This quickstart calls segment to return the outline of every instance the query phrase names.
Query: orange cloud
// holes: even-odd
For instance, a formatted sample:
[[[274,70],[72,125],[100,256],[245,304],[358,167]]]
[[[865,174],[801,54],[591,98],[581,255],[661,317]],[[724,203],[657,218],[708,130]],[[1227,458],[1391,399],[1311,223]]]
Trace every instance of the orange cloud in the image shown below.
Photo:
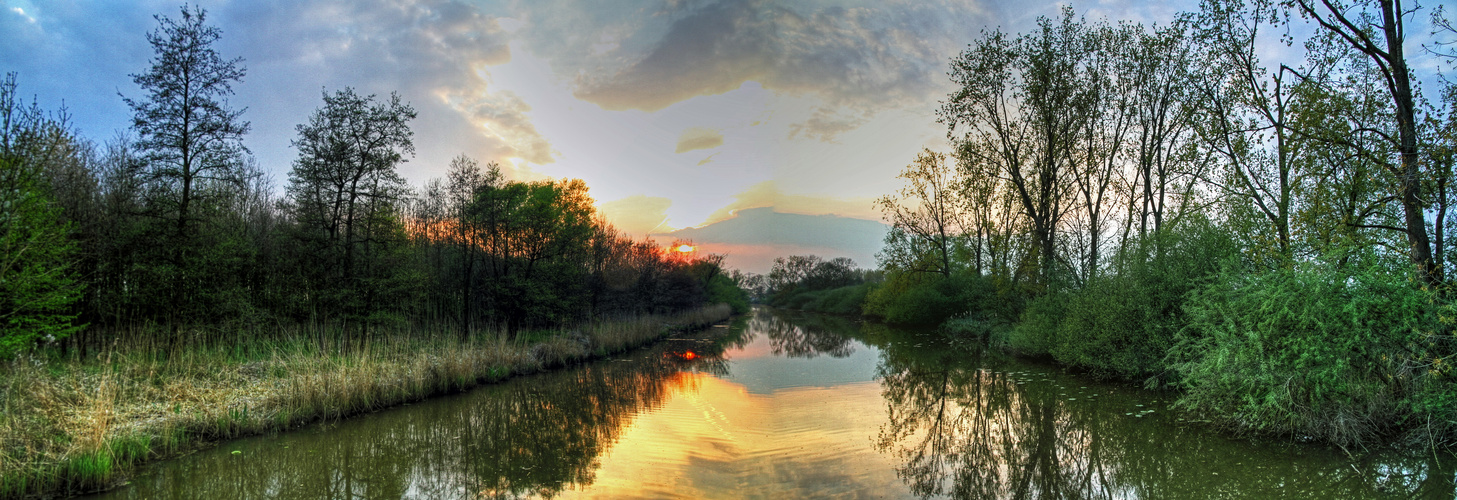
[[[847,198],[813,195],[787,194],[780,190],[774,181],[766,181],[754,185],[745,191],[735,196],[735,201],[713,213],[708,219],[707,223],[717,222],[732,217],[735,212],[748,208],[771,207],[778,212],[811,215],[821,215],[828,214],[868,220],[881,220],[881,215],[874,205],[874,199],[869,197]]]
[[[645,235],[656,232],[666,232],[675,229],[666,225],[667,218],[666,211],[673,203],[669,198],[648,196],[639,194],[612,201],[598,203],[599,212],[619,230],[638,236]]]
[[[718,131],[710,128],[700,127],[692,127],[683,131],[678,140],[675,153],[682,153],[695,150],[716,148],[724,144],[724,136]]]

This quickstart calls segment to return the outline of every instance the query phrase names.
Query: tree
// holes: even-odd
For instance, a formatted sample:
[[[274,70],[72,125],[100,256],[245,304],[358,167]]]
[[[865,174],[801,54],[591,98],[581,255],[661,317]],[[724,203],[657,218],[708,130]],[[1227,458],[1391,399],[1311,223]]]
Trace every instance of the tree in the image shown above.
[[[1211,176],[1203,179],[1224,194],[1232,223],[1249,224],[1241,231],[1254,241],[1254,250],[1272,250],[1274,261],[1288,261],[1294,254],[1291,238],[1291,222],[1297,189],[1309,179],[1310,173],[1300,170],[1304,142],[1293,131],[1295,88],[1288,79],[1293,73],[1286,65],[1269,72],[1260,61],[1256,51],[1264,29],[1276,30],[1285,23],[1280,11],[1268,1],[1219,0],[1205,2],[1198,19],[1198,39],[1205,48],[1206,78],[1195,82],[1202,106],[1195,128],[1204,146],[1225,163],[1222,179]]]
[[[133,127],[139,135],[137,144],[149,166],[151,180],[161,185],[166,195],[157,201],[173,223],[176,237],[184,240],[195,217],[193,204],[202,191],[200,184],[210,182],[238,182],[242,154],[247,152],[240,140],[250,129],[249,122],[239,120],[245,109],[231,109],[225,99],[233,93],[232,83],[241,82],[246,73],[240,58],[225,61],[211,46],[221,37],[221,29],[206,24],[206,11],[199,7],[190,11],[184,5],[179,21],[157,14],[159,27],[146,37],[156,53],[147,72],[130,76],[148,94],[144,100],[123,99],[134,112]]]
[[[989,173],[1004,180],[1031,226],[1032,248],[1045,286],[1060,266],[1058,232],[1074,201],[1077,173],[1075,148],[1091,117],[1097,94],[1083,79],[1090,61],[1088,27],[1068,8],[1064,9],[1060,20],[1039,19],[1037,31],[1010,39],[999,31],[988,32],[951,62],[951,81],[959,87],[938,110],[938,120],[948,126],[948,137],[956,144],[960,158],[976,171]]]
[[[475,316],[472,310],[474,299],[474,285],[476,278],[476,267],[479,257],[481,243],[477,233],[475,219],[470,216],[471,206],[477,192],[486,189],[499,188],[504,180],[497,163],[491,162],[483,172],[477,161],[461,154],[452,160],[447,173],[448,183],[445,188],[447,197],[447,210],[454,223],[453,238],[460,253],[460,276],[461,332],[462,338],[467,338],[473,330]]]
[[[374,95],[360,97],[350,87],[332,94],[323,93],[324,106],[313,113],[308,123],[298,125],[299,138],[291,142],[299,151],[287,190],[290,201],[289,209],[302,230],[301,236],[314,244],[325,273],[318,284],[337,293],[328,308],[370,313],[388,278],[375,273],[387,273],[388,269],[374,263],[404,232],[396,208],[407,187],[395,168],[414,150],[409,122],[417,113],[394,93],[388,102],[377,102]]]
[[[34,105],[28,108],[17,104],[15,97],[15,76],[12,72],[0,84],[0,358],[7,357],[34,344],[37,340],[62,338],[80,329],[72,323],[76,316],[70,307],[82,296],[73,272],[76,246],[68,237],[73,225],[62,221],[60,208],[54,201],[45,174],[47,160],[73,141],[61,120],[49,118]]]
[[[927,149],[922,151],[918,156],[899,176],[909,184],[895,196],[884,196],[876,202],[891,224],[891,231],[886,238],[886,246],[881,255],[884,265],[908,272],[926,272],[950,276],[955,268],[954,257],[962,243],[967,209],[956,170],[947,164],[947,155]]]
[[[1335,0],[1285,0],[1287,4],[1294,3],[1303,15],[1315,21],[1324,30],[1371,60],[1382,77],[1386,93],[1392,104],[1391,122],[1395,125],[1395,136],[1376,129],[1358,130],[1356,133],[1377,135],[1392,144],[1399,155],[1399,163],[1386,165],[1398,180],[1395,194],[1402,207],[1410,259],[1428,285],[1436,286],[1443,282],[1442,264],[1434,259],[1426,222],[1427,196],[1422,190],[1424,178],[1421,171],[1415,100],[1404,49],[1406,33],[1405,19],[1416,11],[1404,9],[1400,0],[1358,1],[1351,5]]]
[[[1199,155],[1190,153],[1194,147],[1193,120],[1197,101],[1189,83],[1193,80],[1196,47],[1188,33],[1188,22],[1180,19],[1171,26],[1138,33],[1131,53],[1123,58],[1126,74],[1122,91],[1128,93],[1134,116],[1133,131],[1136,135],[1134,172],[1127,184],[1128,216],[1125,220],[1123,239],[1125,243],[1136,219],[1139,238],[1162,231],[1166,221],[1180,214],[1170,212],[1172,203],[1187,203],[1206,162],[1196,161]]]
[[[231,279],[246,261],[245,246],[236,245],[235,234],[217,226],[228,202],[246,183],[243,158],[247,151],[241,142],[250,125],[240,119],[245,109],[233,109],[226,101],[245,74],[241,59],[224,60],[212,46],[222,35],[218,28],[207,25],[204,9],[183,7],[179,19],[156,15],[158,27],[146,36],[155,53],[146,72],[130,75],[145,94],[141,99],[122,98],[133,111],[132,126],[137,135],[136,149],[142,162],[143,214],[152,219],[145,237],[165,244],[144,246],[134,259],[146,276],[136,286],[145,291],[136,294],[151,312],[176,320],[215,314],[219,303],[236,299],[238,283]],[[203,225],[217,230],[199,233]]]
[[[556,182],[506,183],[496,186],[487,184],[477,191],[470,212],[470,224],[476,231],[475,239],[486,252],[486,271],[489,278],[489,290],[486,294],[487,309],[498,315],[497,321],[514,327],[559,324],[584,314],[590,306],[589,290],[584,286],[592,251],[592,238],[597,231],[594,220],[595,210],[585,184],[579,180],[564,180]]]

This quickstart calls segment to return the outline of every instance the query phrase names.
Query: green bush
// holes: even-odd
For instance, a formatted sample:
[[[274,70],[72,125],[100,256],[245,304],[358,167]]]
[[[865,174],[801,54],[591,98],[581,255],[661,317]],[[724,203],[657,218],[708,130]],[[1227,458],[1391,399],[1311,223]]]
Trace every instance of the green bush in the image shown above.
[[[1436,314],[1429,294],[1414,287],[1406,275],[1374,267],[1352,270],[1321,264],[1302,264],[1294,268],[1256,275],[1230,271],[1192,294],[1186,308],[1189,324],[1169,358],[1185,393],[1178,403],[1183,407],[1244,428],[1267,432],[1303,434],[1344,445],[1368,441],[1383,429],[1392,429],[1420,412],[1431,413],[1453,408],[1451,398],[1434,397],[1432,391],[1413,392],[1432,385],[1431,377],[1440,375],[1423,368],[1419,346],[1432,345]]]
[[[1185,324],[1184,303],[1189,292],[1212,279],[1236,254],[1236,246],[1227,234],[1202,221],[1183,224],[1177,231],[1167,231],[1146,240],[1123,257],[1118,274],[1093,279],[1083,289],[1067,294],[1065,313],[1055,333],[1043,330],[1039,333],[1054,335],[1049,351],[1058,361],[1088,370],[1096,376],[1131,379],[1165,371],[1164,360],[1178,332]]]
[[[72,306],[81,297],[81,287],[76,282],[73,270],[76,245],[67,237],[72,225],[62,222],[59,208],[54,203],[35,166],[22,164],[19,159],[0,155],[0,255],[6,260],[0,267],[0,361],[32,347],[38,342],[59,340],[79,330]]]
[[[1021,302],[1009,291],[1000,291],[991,278],[970,274],[957,274],[948,278],[934,274],[893,273],[887,276],[885,282],[873,287],[867,287],[863,310],[864,314],[882,319],[888,323],[912,325],[941,325],[954,318],[965,324],[977,323],[989,329],[1006,325],[1014,318]],[[984,335],[980,325],[975,332],[954,329],[944,331],[954,335]]]
[[[1067,297],[1065,293],[1053,292],[1029,301],[1018,323],[1007,330],[1005,339],[997,339],[998,343],[1015,352],[1023,355],[1037,357],[1051,354],[1063,319],[1067,312]]]
[[[913,325],[938,325],[955,316],[969,314],[981,317],[995,294],[991,285],[982,277],[970,275],[958,275],[948,278],[937,275],[894,274],[888,277],[884,284],[867,294],[865,314],[883,318],[887,323]]]
[[[872,287],[870,283],[848,286],[818,292],[815,297],[804,305],[803,310],[845,315],[858,315],[861,311],[867,296]]]
[[[750,309],[749,296],[747,292],[736,285],[732,279],[723,275],[717,275],[708,283],[708,303],[726,303],[731,307],[734,314],[746,314]]]

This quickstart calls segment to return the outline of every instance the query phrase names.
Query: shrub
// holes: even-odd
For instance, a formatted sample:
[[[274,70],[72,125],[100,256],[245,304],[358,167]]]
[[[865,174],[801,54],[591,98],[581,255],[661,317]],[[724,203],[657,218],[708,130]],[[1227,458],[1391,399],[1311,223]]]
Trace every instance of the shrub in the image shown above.
[[[1185,392],[1179,403],[1182,407],[1211,415],[1221,421],[1257,431],[1305,434],[1342,445],[1367,441],[1383,429],[1392,428],[1414,413],[1413,390],[1426,384],[1429,377],[1414,357],[1414,347],[1429,343],[1436,315],[1428,294],[1414,287],[1406,275],[1374,267],[1352,270],[1324,264],[1307,264],[1264,274],[1227,273],[1192,294],[1186,308],[1189,321],[1169,359]],[[1449,409],[1451,402],[1427,397],[1414,403]]]
[[[708,303],[724,303],[730,306],[734,314],[743,314],[748,312],[750,308],[748,293],[742,289],[730,278],[721,274],[713,277],[708,284]]]
[[[1145,376],[1165,370],[1164,360],[1178,332],[1185,324],[1184,303],[1189,292],[1212,279],[1237,254],[1233,240],[1224,232],[1203,221],[1192,221],[1173,231],[1165,231],[1142,242],[1123,257],[1119,274],[1092,279],[1083,289],[1067,294],[1065,314],[1052,340],[1051,353],[1058,361],[1088,370],[1096,376],[1130,379]]]
[[[999,339],[1001,344],[1013,351],[1026,356],[1044,356],[1051,353],[1055,344],[1057,334],[1066,312],[1067,295],[1065,293],[1053,292],[1030,300],[1017,325],[1006,331],[1006,339]]]
[[[865,283],[856,285],[847,286],[805,294],[806,299],[800,308],[807,311],[813,311],[833,314],[850,315],[860,314],[872,284]]]

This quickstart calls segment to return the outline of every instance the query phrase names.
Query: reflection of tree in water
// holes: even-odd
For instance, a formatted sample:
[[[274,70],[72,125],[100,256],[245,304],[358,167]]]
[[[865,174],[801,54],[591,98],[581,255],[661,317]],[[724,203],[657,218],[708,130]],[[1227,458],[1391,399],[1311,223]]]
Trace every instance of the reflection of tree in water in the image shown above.
[[[691,348],[699,357],[686,362],[664,346],[633,361],[600,362],[561,372],[522,378],[462,395],[343,422],[328,430],[284,435],[289,448],[267,447],[266,453],[242,455],[212,454],[173,463],[180,469],[138,478],[126,495],[141,498],[160,496],[219,498],[243,496],[311,498],[510,498],[554,495],[566,488],[592,484],[600,459],[638,413],[662,406],[674,393],[695,390],[702,373],[724,373],[727,369],[720,350],[709,343],[678,343],[679,353]]]
[[[881,430],[876,447],[898,458],[897,474],[916,495],[961,498],[1169,498],[1292,496],[1361,497],[1386,494],[1396,498],[1453,498],[1454,459],[1388,459],[1386,464],[1360,467],[1373,473],[1363,475],[1345,464],[1234,456],[1240,452],[1224,438],[1197,432],[1179,433],[1176,427],[1131,424],[1133,418],[1070,401],[1049,384],[1018,384],[1009,374],[983,369],[982,352],[953,353],[943,350],[922,350],[884,346],[879,371],[889,419]],[[1218,476],[1208,468],[1214,456],[1242,463],[1250,469]]]
[[[842,333],[853,327],[853,323],[842,318],[819,315],[804,315],[791,318],[786,316],[781,312],[772,312],[766,308],[757,308],[749,322],[746,331],[765,335],[770,340],[772,352],[776,355],[782,355],[795,358],[812,358],[822,354],[837,358],[843,358],[853,354],[854,348],[851,338]]]

